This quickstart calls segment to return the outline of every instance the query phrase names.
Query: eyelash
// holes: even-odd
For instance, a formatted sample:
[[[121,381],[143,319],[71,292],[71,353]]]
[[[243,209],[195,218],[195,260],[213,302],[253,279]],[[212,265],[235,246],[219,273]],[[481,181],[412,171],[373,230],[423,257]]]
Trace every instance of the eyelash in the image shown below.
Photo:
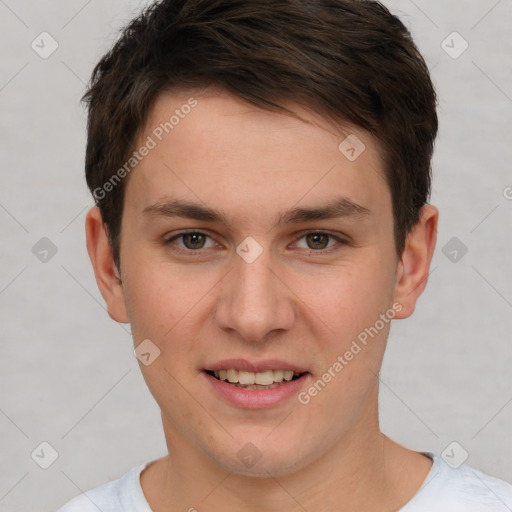
[[[344,246],[348,245],[348,241],[340,237],[328,232],[317,230],[319,231],[310,231],[302,232],[297,240],[297,241],[311,234],[316,234],[327,235],[328,237],[336,240],[339,244],[323,249],[303,249],[310,254],[316,254],[320,255],[329,254],[334,251],[341,249],[340,246]],[[189,230],[185,231],[182,231],[165,240],[164,244],[170,247],[174,251],[180,253],[189,255],[196,254],[200,254],[204,251],[211,248],[202,249],[184,249],[176,246],[172,247],[174,241],[182,237],[187,234],[196,234],[204,236],[213,240],[211,236],[204,232],[196,230]]]

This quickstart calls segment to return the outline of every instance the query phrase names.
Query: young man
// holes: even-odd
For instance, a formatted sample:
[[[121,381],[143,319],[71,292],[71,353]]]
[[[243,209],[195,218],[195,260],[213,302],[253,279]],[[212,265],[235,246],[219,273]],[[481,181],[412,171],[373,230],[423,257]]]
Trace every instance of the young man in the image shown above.
[[[506,511],[512,508],[512,486],[464,465],[455,470],[433,454],[411,451],[381,434],[378,421],[378,376],[392,319],[410,317],[426,284],[436,240],[438,210],[429,204],[431,156],[437,131],[436,96],[425,64],[403,24],[378,2],[357,0],[165,0],[151,6],[125,29],[121,38],[96,67],[87,96],[89,115],[86,176],[97,205],[86,216],[87,245],[99,287],[114,321],[131,323],[135,349],[146,382],[160,408],[169,454],[72,500],[60,512],[115,511],[298,511],[333,512]]]

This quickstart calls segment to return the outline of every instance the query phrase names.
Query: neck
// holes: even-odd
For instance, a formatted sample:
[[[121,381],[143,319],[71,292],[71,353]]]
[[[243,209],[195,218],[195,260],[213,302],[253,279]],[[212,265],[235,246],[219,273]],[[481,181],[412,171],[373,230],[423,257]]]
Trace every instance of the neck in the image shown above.
[[[350,511],[369,512],[397,510],[407,503],[422,484],[431,466],[430,460],[419,454],[401,447],[382,434],[379,429],[377,415],[361,418],[361,425],[357,425],[328,451],[309,463],[302,463],[300,469],[280,474],[267,471],[265,475],[249,476],[235,473],[224,469],[176,434],[164,418],[164,428],[171,455],[157,461],[152,479],[141,480],[148,502],[154,512],[196,511],[223,512],[227,510],[278,512],[285,509],[291,512],[301,512],[305,510],[346,512]]]

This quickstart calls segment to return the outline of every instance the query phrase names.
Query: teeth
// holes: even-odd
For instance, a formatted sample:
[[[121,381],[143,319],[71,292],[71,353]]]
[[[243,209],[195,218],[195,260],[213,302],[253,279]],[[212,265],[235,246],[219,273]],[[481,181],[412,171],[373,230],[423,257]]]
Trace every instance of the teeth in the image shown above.
[[[227,369],[227,375],[225,379],[222,380],[227,380],[232,383],[237,383],[239,382],[239,378],[238,373],[237,371],[233,369],[229,369],[228,371]]]
[[[262,385],[270,385],[274,383],[274,372],[272,370],[268,371],[255,373],[255,384]]]
[[[251,385],[255,384],[256,373],[244,371],[239,371],[238,374],[238,382],[243,385]]]
[[[282,370],[274,370],[273,373],[274,374],[273,377],[275,382],[282,382],[282,381],[284,377],[284,371]]]
[[[292,379],[294,375],[294,372],[290,370],[287,370],[283,372],[284,379],[287,381],[293,380]]]
[[[284,380],[287,381],[291,381],[294,376],[300,376],[300,373],[289,370],[272,370],[261,372],[250,372],[241,370],[230,369],[226,370],[218,370],[214,371],[214,375],[221,380],[226,380],[231,383],[249,386],[254,385],[261,385],[268,386],[274,383],[280,383]]]

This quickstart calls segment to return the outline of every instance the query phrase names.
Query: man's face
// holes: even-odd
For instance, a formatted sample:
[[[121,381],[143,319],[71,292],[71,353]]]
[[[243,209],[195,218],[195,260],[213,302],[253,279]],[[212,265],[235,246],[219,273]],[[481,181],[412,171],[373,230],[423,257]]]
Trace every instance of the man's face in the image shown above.
[[[377,379],[392,316],[399,263],[395,252],[391,198],[375,140],[362,130],[347,126],[343,133],[307,110],[288,104],[310,124],[290,117],[258,109],[226,93],[161,95],[136,146],[147,143],[149,135],[156,144],[132,172],[127,183],[121,233],[121,277],[127,316],[131,324],[135,346],[148,339],[161,353],[150,365],[140,364],[145,380],[161,409],[168,448],[239,473],[266,475],[268,470],[275,475],[304,467],[320,457],[349,445],[355,449],[377,428]],[[244,389],[216,378],[213,370],[266,370],[258,379],[285,379],[282,370],[296,370],[302,377],[264,389]],[[168,134],[158,129],[178,108],[182,114]],[[177,201],[198,205],[187,210],[190,217],[175,214]],[[313,215],[337,202],[340,206],[336,216]],[[216,212],[219,219],[197,215],[202,208]],[[197,103],[192,109],[181,109],[193,95]],[[366,146],[355,160],[362,146],[354,147],[354,135]],[[249,380],[253,374],[228,373]]]

